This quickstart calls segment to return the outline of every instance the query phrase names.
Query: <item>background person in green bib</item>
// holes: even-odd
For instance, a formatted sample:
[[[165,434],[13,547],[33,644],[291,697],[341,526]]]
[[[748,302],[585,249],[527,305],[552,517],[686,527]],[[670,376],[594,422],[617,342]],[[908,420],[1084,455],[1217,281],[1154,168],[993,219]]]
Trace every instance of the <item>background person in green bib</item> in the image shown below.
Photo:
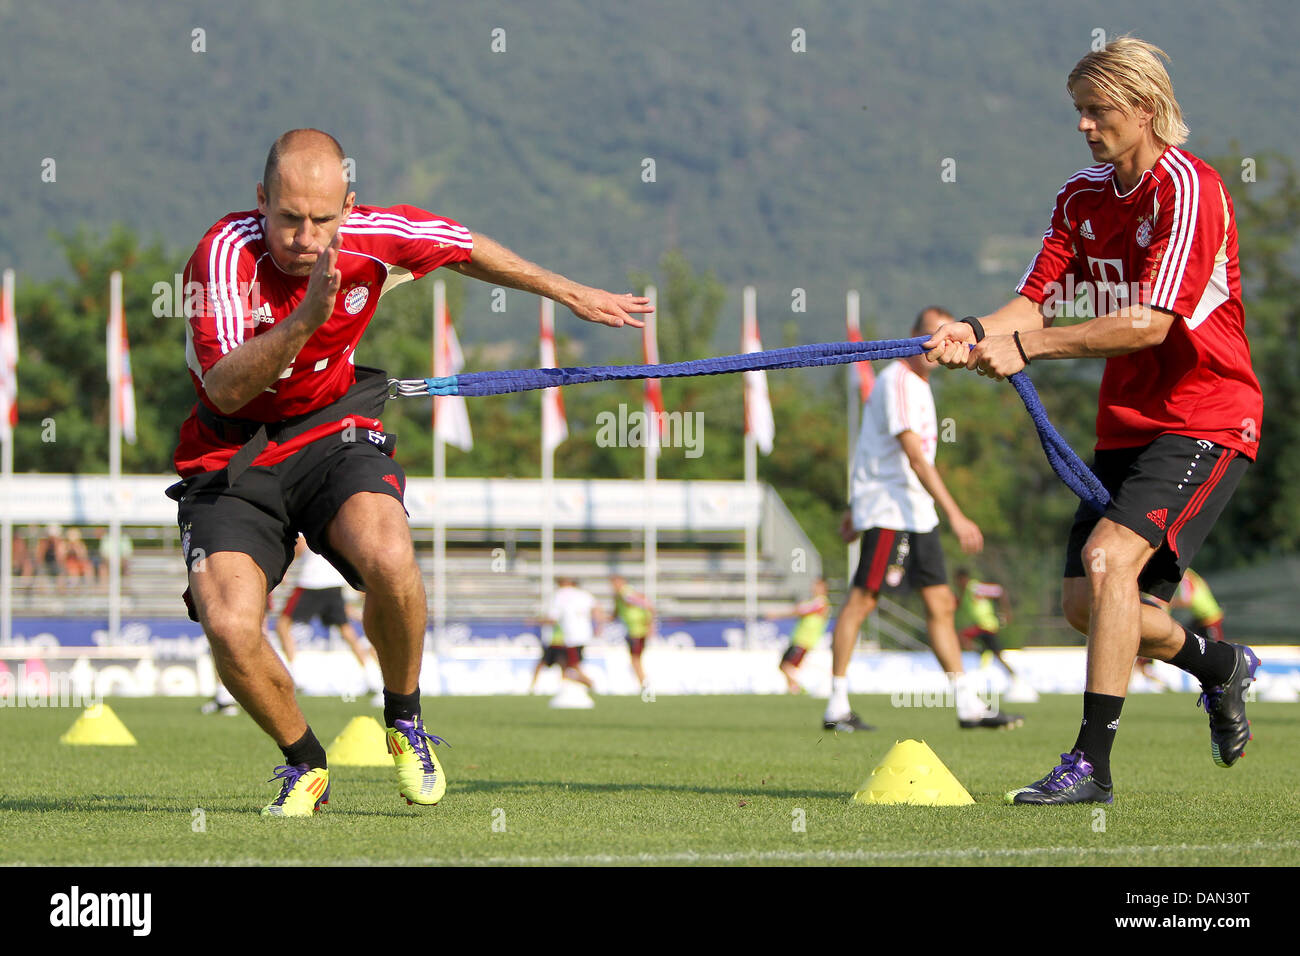
[[[971,647],[977,639],[996,659],[1014,680],[1017,675],[1003,657],[1001,643],[998,637],[1000,628],[1011,621],[1011,610],[1005,589],[999,584],[974,580],[967,568],[959,568],[955,575],[958,605],[955,617],[955,624],[964,646]]]
[[[634,590],[622,576],[614,575],[610,578],[614,600],[614,615],[624,625],[633,670],[643,692],[649,687],[642,661],[642,655],[654,621],[654,609],[644,594]]]
[[[787,681],[790,694],[801,694],[803,690],[796,678],[796,673],[807,653],[818,646],[826,632],[830,608],[825,580],[819,578],[814,584],[812,597],[790,610],[766,615],[769,620],[783,617],[796,616],[800,618],[792,634],[790,647],[785,651],[780,663],[780,668]]]
[[[1216,641],[1225,641],[1223,625],[1224,614],[1206,582],[1194,570],[1189,568],[1169,604],[1170,608],[1187,608],[1191,613],[1194,633]]]

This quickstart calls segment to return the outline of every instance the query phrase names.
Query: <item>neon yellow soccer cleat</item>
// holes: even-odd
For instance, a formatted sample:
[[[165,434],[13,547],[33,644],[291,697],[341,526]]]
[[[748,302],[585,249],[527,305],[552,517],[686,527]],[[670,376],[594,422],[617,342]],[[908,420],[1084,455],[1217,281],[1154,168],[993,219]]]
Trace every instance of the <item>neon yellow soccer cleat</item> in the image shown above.
[[[328,803],[329,793],[329,774],[326,768],[308,768],[305,764],[289,766],[278,766],[276,775],[270,780],[283,779],[280,795],[260,812],[263,817],[310,817],[322,806]]]
[[[417,715],[413,721],[397,720],[387,730],[388,749],[393,758],[400,785],[400,792],[409,804],[436,805],[445,793],[446,783],[442,767],[429,745],[446,743],[441,738],[425,733],[421,717]]]

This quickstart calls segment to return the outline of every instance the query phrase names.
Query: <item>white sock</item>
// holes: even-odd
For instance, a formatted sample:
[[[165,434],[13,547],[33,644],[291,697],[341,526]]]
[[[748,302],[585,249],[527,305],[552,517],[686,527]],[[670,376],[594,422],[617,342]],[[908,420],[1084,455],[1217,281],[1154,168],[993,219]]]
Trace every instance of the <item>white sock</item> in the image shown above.
[[[976,720],[992,714],[993,710],[976,692],[972,675],[964,674],[955,675],[953,680],[954,692],[957,715],[959,720]]]
[[[225,684],[218,683],[215,691],[214,698],[217,704],[222,707],[236,703],[236,700],[224,685]]]
[[[848,699],[848,681],[846,677],[832,677],[832,692],[824,716],[824,720],[832,720],[847,716],[851,710]]]

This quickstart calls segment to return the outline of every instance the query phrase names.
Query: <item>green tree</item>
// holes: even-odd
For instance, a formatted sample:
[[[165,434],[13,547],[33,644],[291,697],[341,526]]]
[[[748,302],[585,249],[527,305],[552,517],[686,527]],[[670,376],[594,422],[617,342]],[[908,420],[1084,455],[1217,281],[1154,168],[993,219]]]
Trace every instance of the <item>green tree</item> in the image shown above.
[[[158,282],[173,290],[180,263],[156,244],[144,248],[133,233],[119,225],[102,241],[85,230],[59,237],[72,277],[32,285],[18,280],[15,306],[19,324],[19,420],[15,448],[15,469],[46,472],[94,472],[107,470],[109,390],[107,379],[106,348],[110,272],[123,272],[123,298],[135,391],[138,444],[122,446],[124,472],[168,472],[179,428],[193,403],[193,390],[185,371],[184,327],[170,295],[162,298],[153,290]]]
[[[1254,177],[1247,176],[1246,158],[1239,155],[1215,162],[1229,185],[1233,197],[1238,230],[1247,330],[1251,345],[1252,361],[1264,395],[1264,413],[1257,461],[1247,471],[1207,545],[1204,566],[1238,564],[1270,555],[1293,553],[1300,547],[1300,490],[1293,478],[1300,470],[1300,357],[1294,345],[1300,337],[1300,272],[1297,268],[1297,238],[1300,234],[1300,171],[1292,157],[1271,154],[1254,158]]]

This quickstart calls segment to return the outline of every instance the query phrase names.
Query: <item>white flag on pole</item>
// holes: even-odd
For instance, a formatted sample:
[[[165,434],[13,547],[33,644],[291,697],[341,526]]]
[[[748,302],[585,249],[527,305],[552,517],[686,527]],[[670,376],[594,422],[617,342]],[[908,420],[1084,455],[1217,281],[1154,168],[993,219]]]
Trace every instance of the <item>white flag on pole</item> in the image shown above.
[[[17,390],[16,367],[18,355],[18,341],[13,299],[14,270],[5,270],[3,278],[3,291],[0,295],[0,434],[7,440],[11,439],[13,429],[17,423]]]
[[[119,422],[123,439],[129,444],[136,445],[136,410],[127,331],[122,300],[120,273],[114,273],[112,281],[109,324],[108,329],[108,379],[110,386],[117,389]],[[114,340],[118,345],[114,349]],[[118,365],[115,371],[114,362]]]
[[[647,378],[644,384],[644,409],[647,419],[647,450],[654,458],[661,454],[663,431],[666,425],[661,380]],[[644,316],[645,324],[643,330],[643,364],[654,365],[659,363],[659,356],[657,347],[656,318],[655,313],[649,313]]]
[[[434,397],[434,432],[437,439],[465,451],[473,450],[473,442],[466,401],[463,396],[440,395]],[[442,356],[435,356],[435,376],[440,377],[459,374],[464,369],[464,357],[447,310],[444,304],[439,320],[442,324]]]
[[[767,387],[766,372],[761,370],[744,372],[745,432],[754,436],[757,447],[764,455],[770,454],[773,446],[775,426]],[[744,291],[744,316],[742,336],[742,353],[761,352],[762,347],[756,315],[754,287],[746,287]]]
[[[544,451],[550,452],[569,437],[560,387],[543,389],[542,404],[542,444]],[[554,305],[551,300],[543,298],[541,303],[540,326],[540,368],[557,368],[553,325],[553,313]]]

